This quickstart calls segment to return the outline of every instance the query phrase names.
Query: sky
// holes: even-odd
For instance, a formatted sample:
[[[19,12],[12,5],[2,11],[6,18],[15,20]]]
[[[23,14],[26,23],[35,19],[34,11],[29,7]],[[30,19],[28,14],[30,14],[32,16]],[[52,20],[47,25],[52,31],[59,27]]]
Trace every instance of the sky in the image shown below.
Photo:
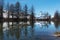
[[[60,0],[8,0],[4,0],[4,4],[7,4],[9,1],[10,5],[12,2],[14,4],[18,1],[20,2],[21,6],[24,6],[26,3],[29,9],[30,9],[33,4],[35,11],[34,9],[36,16],[39,16],[41,11],[44,13],[44,12],[48,12],[51,16],[53,16],[56,10],[60,11]]]

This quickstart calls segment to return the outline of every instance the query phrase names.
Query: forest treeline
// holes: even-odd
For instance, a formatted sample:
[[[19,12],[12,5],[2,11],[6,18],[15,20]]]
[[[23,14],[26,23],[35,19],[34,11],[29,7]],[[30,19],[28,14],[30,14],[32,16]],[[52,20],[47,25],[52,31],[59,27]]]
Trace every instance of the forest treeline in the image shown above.
[[[29,11],[28,7],[30,7],[30,6],[27,6],[27,4],[24,5],[24,7],[21,6],[20,2],[17,2],[15,4],[10,4],[8,3],[6,4],[6,7],[5,7],[7,11],[7,14],[8,14],[8,19],[10,15],[12,16],[12,19],[15,17],[18,19],[20,18],[20,19],[27,20],[28,18],[29,20],[35,20],[36,18],[35,18],[35,14],[37,14],[37,13],[35,13],[33,5],[31,7]],[[51,18],[51,15],[49,15],[49,12],[48,15],[46,15],[44,14],[45,16],[44,16],[45,19],[45,16],[47,16],[47,18],[48,20],[59,21],[60,20],[60,13],[57,11],[54,13],[54,17],[53,18]],[[0,19],[2,19],[3,18],[3,13],[4,11],[3,10],[4,9],[4,5],[2,0],[0,1]],[[41,20],[41,19],[38,19],[38,20]],[[49,16],[48,16],[49,15]]]
[[[34,8],[32,4],[30,11],[29,9],[28,11],[28,7],[26,3],[22,9],[22,7],[20,3],[18,2],[15,3],[17,4],[9,4],[8,2],[5,8],[7,8],[5,10],[7,10],[8,17],[8,19],[11,14],[13,20],[14,16],[18,19],[21,18],[19,19],[23,19],[27,20],[29,18],[31,20],[33,20],[35,18],[34,15]],[[3,18],[3,13],[4,11],[3,12],[4,6],[2,5],[4,4],[0,5],[0,18]]]

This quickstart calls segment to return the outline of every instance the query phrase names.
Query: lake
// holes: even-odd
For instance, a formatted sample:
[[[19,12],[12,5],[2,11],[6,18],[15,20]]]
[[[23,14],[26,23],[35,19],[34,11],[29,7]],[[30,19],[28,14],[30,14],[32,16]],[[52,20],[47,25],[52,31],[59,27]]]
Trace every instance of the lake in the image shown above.
[[[37,21],[33,23],[31,23],[28,21],[26,22],[1,22],[0,25],[0,40],[60,40],[60,37],[54,36],[56,32],[60,32],[60,23],[58,22],[53,22],[41,21]]]

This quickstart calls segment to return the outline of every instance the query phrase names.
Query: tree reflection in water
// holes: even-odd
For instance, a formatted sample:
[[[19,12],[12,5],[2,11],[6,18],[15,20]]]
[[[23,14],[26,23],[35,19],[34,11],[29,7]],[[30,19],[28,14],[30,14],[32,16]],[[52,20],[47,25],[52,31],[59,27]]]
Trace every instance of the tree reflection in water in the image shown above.
[[[54,36],[60,37],[60,22],[58,21],[54,21],[55,26],[56,30],[56,33],[55,31]]]
[[[0,26],[0,40],[3,40],[3,26],[2,28],[3,24],[1,21]]]
[[[36,28],[37,26],[35,26],[35,22],[14,22],[12,23],[12,22],[6,22],[6,23],[8,26],[5,25],[6,26],[6,30],[5,27],[2,26],[4,25],[4,22],[3,23],[0,23],[0,40],[37,40],[37,39],[39,40],[45,37],[43,35],[49,34],[48,33],[43,32],[44,30],[48,30],[46,32],[50,30],[48,29],[50,25],[49,24],[51,23],[46,21],[39,21],[38,23],[39,23],[39,26],[38,27],[39,29]],[[54,22],[55,25],[55,27],[57,29],[55,32],[59,31],[58,29],[59,29],[59,25],[60,25],[60,23],[59,22]],[[37,34],[37,32],[41,31],[42,32],[42,37],[41,37],[41,33],[40,34],[39,33]],[[38,36],[35,35],[38,35]],[[43,27],[41,28],[41,27]],[[46,28],[48,28],[46,29]],[[41,30],[41,29],[43,29]],[[35,28],[36,28],[36,29]],[[36,30],[37,29],[37,30]],[[51,30],[51,29],[50,29]],[[43,30],[43,31],[42,31]],[[52,30],[53,31],[53,30]],[[49,32],[50,33],[50,32]],[[39,37],[38,37],[39,36]]]
[[[33,34],[33,29],[34,25],[33,27],[34,24],[27,24],[27,22],[19,22],[21,23],[17,22],[12,22],[14,23],[10,22],[10,24],[8,21],[8,27],[9,29],[7,33],[8,36],[7,37],[9,36],[9,39],[13,39],[14,40],[14,38],[18,40],[22,39],[23,40],[27,40],[31,38],[33,40],[32,38]],[[28,25],[29,27],[30,25],[30,31],[29,29]],[[29,36],[30,35],[32,36]]]
[[[14,39],[21,40],[19,39],[24,40],[33,40],[34,38],[34,22],[30,22],[30,24],[29,24],[26,22],[6,22],[8,26],[8,30],[6,30],[6,32],[4,34],[5,36],[4,37],[6,37],[5,40],[7,37],[7,40],[16,40]],[[0,31],[1,30],[0,32],[2,35],[1,35],[2,39],[4,38],[2,37],[3,34],[3,30],[2,26],[1,27]],[[3,25],[2,24],[4,23],[0,24]],[[46,23],[45,24],[46,26]]]
[[[56,29],[58,29],[60,25],[60,22],[58,21],[54,21],[54,26],[55,24]]]

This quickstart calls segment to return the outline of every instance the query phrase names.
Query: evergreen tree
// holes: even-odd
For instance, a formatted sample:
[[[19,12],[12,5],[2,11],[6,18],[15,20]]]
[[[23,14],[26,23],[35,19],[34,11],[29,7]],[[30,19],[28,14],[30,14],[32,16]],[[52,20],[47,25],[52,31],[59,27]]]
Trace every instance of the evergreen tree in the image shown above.
[[[25,20],[27,23],[27,20],[28,8],[26,4],[25,4],[24,8]]]
[[[32,5],[31,10],[31,17],[33,21],[34,19],[34,7]]]
[[[9,8],[10,13],[11,13],[13,19],[14,8],[14,5],[12,3]]]
[[[3,17],[3,6],[4,0],[0,0],[0,19],[4,18]]]
[[[6,9],[8,12],[8,19],[9,17],[9,3],[7,3],[7,8]]]
[[[18,19],[20,14],[18,13],[21,13],[21,6],[19,2],[17,2],[15,6],[15,12],[17,13],[17,17]]]
[[[54,17],[54,19],[59,19],[59,13],[60,12],[56,11]]]
[[[26,4],[25,3],[24,10],[25,16],[27,16],[28,10],[28,8]]]

